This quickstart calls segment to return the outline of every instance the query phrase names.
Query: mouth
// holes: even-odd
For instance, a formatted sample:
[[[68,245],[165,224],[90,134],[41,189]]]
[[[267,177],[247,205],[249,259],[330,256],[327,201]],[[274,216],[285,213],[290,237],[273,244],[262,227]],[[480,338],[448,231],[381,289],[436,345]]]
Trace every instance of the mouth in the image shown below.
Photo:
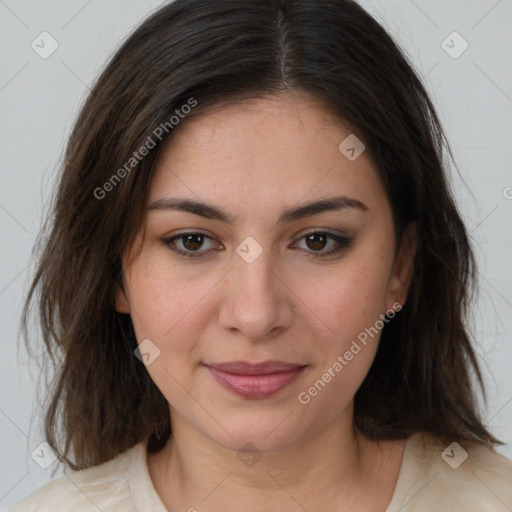
[[[260,398],[265,398],[274,395],[292,383],[304,370],[309,365],[303,365],[290,363],[279,361],[269,361],[261,363],[235,362],[203,364],[218,383],[226,389],[239,396],[255,399]]]

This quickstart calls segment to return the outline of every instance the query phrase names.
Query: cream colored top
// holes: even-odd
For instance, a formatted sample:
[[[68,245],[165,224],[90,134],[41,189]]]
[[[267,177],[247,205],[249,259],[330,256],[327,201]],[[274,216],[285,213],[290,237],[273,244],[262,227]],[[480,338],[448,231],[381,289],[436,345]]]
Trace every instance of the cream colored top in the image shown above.
[[[488,447],[482,446],[468,447],[467,451],[455,444],[447,446],[441,441],[427,433],[420,432],[411,436],[407,441],[396,487],[391,501],[385,512],[512,512],[512,462]],[[139,443],[110,461],[94,467],[68,474],[46,484],[14,507],[13,512],[167,512],[152,483],[148,470],[145,443]],[[197,504],[196,508],[200,512],[201,506]]]

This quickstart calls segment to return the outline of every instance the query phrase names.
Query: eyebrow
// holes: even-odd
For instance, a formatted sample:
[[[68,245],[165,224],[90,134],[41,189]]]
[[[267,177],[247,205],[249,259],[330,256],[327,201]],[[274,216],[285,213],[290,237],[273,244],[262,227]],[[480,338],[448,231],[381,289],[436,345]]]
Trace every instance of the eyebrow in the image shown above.
[[[341,195],[336,197],[324,198],[311,202],[302,205],[282,212],[277,223],[288,223],[300,220],[304,218],[322,213],[328,211],[337,211],[349,208],[358,210],[364,212],[370,210],[365,204],[356,199]],[[182,198],[161,198],[152,203],[147,210],[174,210],[187,212],[210,219],[217,220],[227,224],[233,224],[238,217],[234,217],[214,206],[198,201]]]

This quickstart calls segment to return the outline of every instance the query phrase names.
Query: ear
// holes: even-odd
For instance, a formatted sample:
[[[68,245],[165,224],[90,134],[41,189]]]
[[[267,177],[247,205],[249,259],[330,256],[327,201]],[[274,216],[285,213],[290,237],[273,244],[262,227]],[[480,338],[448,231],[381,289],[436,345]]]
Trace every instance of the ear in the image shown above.
[[[117,282],[115,286],[115,308],[117,312],[129,314],[130,312],[130,305],[125,291],[121,282]]]
[[[414,263],[417,247],[417,228],[416,223],[410,223],[405,229],[403,233],[402,238],[395,261],[392,274],[390,279],[388,291],[387,304],[388,309],[392,308],[393,304],[397,303],[403,306],[406,301],[408,292],[414,269]]]

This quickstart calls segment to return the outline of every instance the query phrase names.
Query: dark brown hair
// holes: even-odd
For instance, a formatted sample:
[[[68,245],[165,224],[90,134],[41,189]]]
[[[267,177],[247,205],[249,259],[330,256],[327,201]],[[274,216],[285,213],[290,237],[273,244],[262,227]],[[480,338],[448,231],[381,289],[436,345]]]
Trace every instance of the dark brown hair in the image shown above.
[[[122,45],[97,80],[80,113],[67,146],[62,171],[44,233],[46,241],[24,309],[23,330],[26,340],[30,305],[36,300],[45,348],[57,368],[45,415],[45,437],[64,463],[77,470],[109,460],[148,436],[148,450],[159,451],[171,435],[168,403],[134,353],[137,343],[129,316],[115,312],[114,291],[122,276],[121,256],[143,224],[152,169],[162,146],[172,138],[171,117],[193,98],[193,116],[215,106],[289,90],[309,96],[357,131],[385,186],[392,207],[398,240],[409,222],[417,223],[418,247],[409,297],[402,311],[384,328],[374,363],[355,397],[355,425],[367,436],[379,439],[404,438],[421,429],[450,440],[503,444],[490,434],[479,417],[474,377],[482,390],[482,380],[466,324],[474,274],[474,261],[466,231],[451,194],[445,172],[451,152],[428,94],[402,51],[379,24],[356,3],[350,0],[175,0],[152,14]],[[151,138],[155,145],[146,155],[126,165]],[[155,137],[155,128],[166,126],[164,137]]]

